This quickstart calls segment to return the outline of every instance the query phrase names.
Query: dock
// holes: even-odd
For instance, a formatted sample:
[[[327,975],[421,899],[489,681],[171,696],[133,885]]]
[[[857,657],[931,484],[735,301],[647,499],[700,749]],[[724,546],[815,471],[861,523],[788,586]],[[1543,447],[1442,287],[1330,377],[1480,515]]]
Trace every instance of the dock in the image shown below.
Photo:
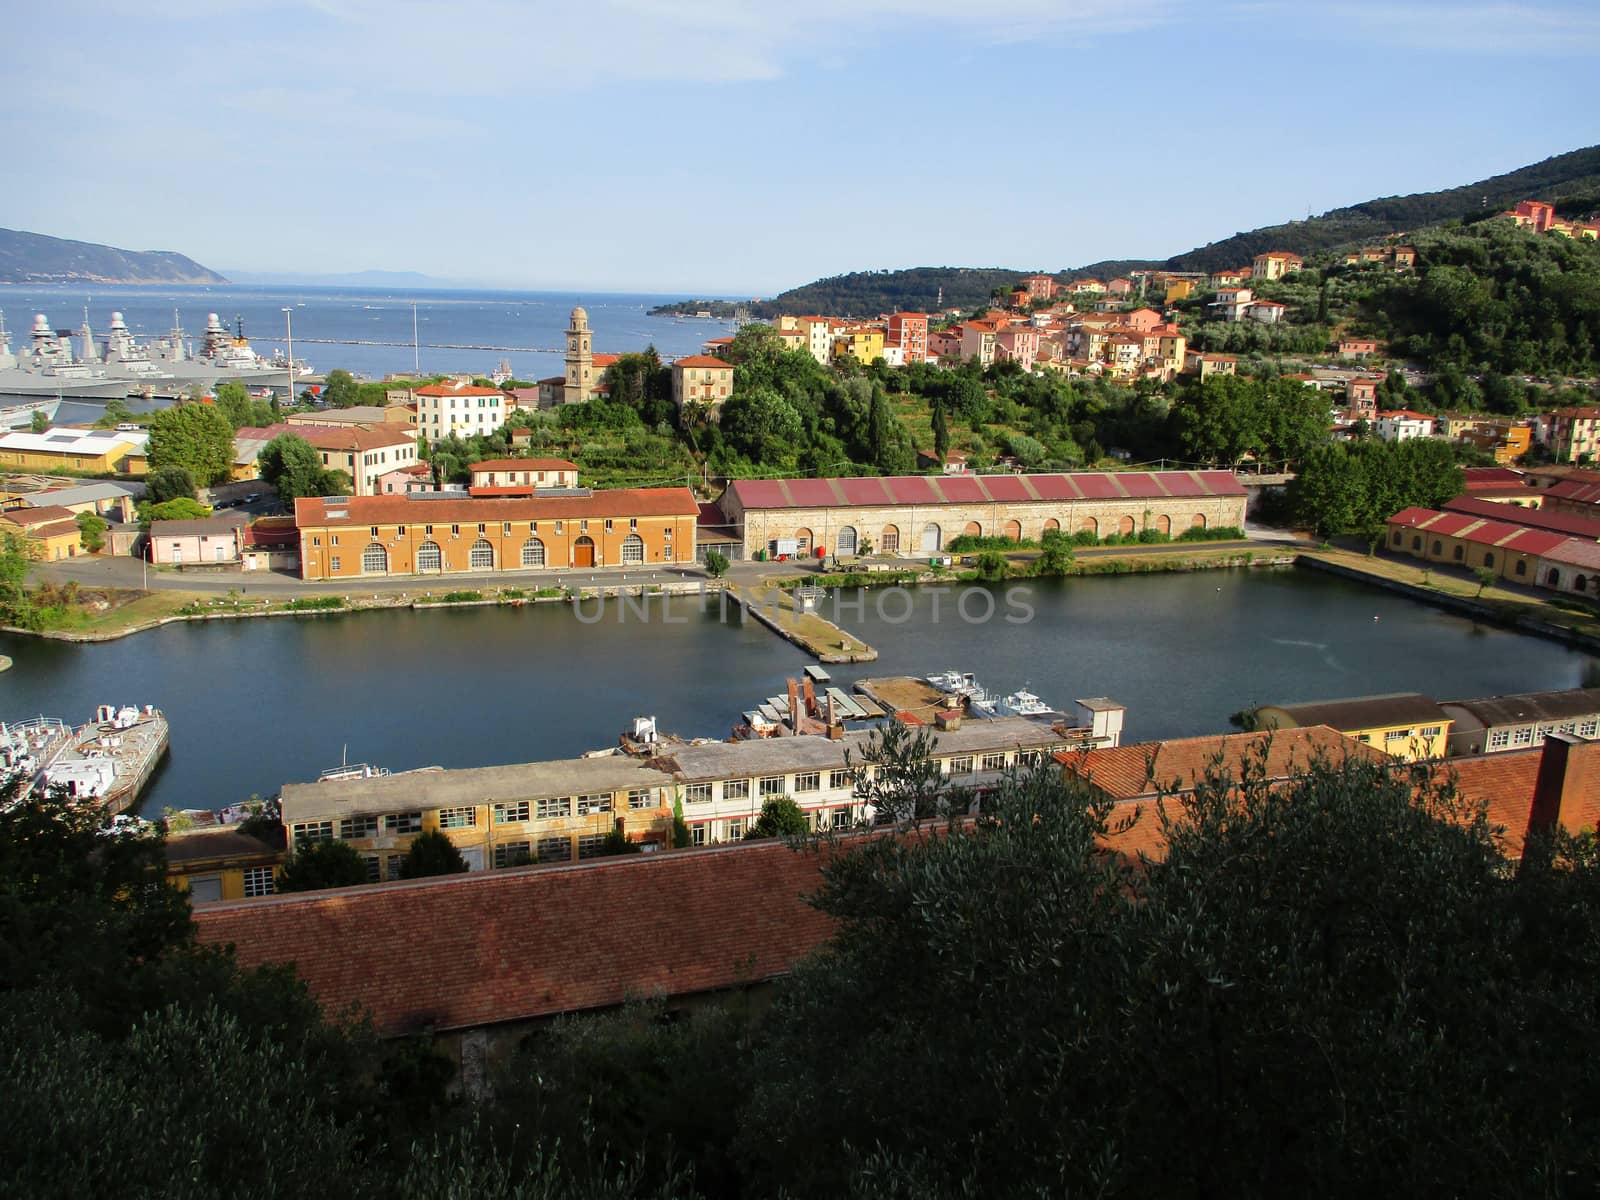
[[[855,685],[855,691],[861,695],[854,701],[858,706],[864,700],[875,705],[885,713],[906,712],[928,720],[938,711],[949,707],[945,702],[945,693],[923,680],[908,676],[895,676],[861,679]]]

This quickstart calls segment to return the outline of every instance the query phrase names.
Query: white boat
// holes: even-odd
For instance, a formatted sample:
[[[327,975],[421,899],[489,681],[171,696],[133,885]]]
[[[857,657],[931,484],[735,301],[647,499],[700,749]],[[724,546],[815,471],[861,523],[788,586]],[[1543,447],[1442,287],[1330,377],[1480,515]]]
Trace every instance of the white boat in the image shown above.
[[[41,413],[47,421],[53,421],[56,415],[61,401],[56,396],[45,399],[22,401],[14,404],[0,405],[0,430],[11,429],[25,429],[31,427],[35,413]]]
[[[1037,695],[1028,691],[1025,687],[1002,698],[998,703],[999,715],[1010,716],[1030,716],[1049,715],[1056,712]]]
[[[1005,714],[1001,713],[1002,700],[980,688],[966,696],[970,711],[975,715],[990,718]]]
[[[388,769],[367,764],[342,764],[338,767],[325,769],[318,775],[318,782],[337,781],[382,777],[390,774]]]
[[[947,671],[928,675],[924,677],[927,682],[944,693],[965,696],[981,690],[972,672]]]

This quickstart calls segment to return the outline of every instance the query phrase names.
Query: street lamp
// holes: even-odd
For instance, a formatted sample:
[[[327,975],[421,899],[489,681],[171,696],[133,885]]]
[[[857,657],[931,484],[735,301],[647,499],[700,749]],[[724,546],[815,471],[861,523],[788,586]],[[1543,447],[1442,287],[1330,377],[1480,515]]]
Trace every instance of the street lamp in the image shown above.
[[[281,311],[285,313],[286,321],[288,381],[288,392],[286,404],[289,408],[294,406],[294,366],[292,344],[292,307],[283,307]]]

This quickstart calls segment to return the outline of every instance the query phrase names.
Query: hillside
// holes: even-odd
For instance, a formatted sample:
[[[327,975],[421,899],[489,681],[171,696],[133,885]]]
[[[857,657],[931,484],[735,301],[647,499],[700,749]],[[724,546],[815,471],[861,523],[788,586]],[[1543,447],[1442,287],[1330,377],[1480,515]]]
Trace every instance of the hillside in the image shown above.
[[[226,284],[228,279],[173,251],[132,251],[96,244],[7,229],[0,229],[0,283],[143,283]]]
[[[1455,219],[1472,220],[1503,210],[1521,199],[1600,198],[1600,146],[1592,146],[1473,183],[1441,191],[1377,199],[1334,210],[1307,220],[1242,232],[1169,259],[1162,265],[1169,270],[1206,271],[1249,264],[1254,255],[1270,250],[1285,250],[1304,255]]]
[[[1165,260],[1108,260],[1054,273],[1059,282],[1088,277],[1108,279],[1138,268],[1201,272],[1248,265],[1257,253],[1280,249],[1306,255],[1453,220],[1471,221],[1500,211],[1524,198],[1567,200],[1559,208],[1585,211],[1600,206],[1600,145],[1563,154],[1484,180],[1441,191],[1380,198],[1330,211],[1311,219],[1242,232]],[[923,267],[892,271],[853,272],[811,282],[750,307],[756,317],[808,313],[866,317],[898,310],[930,311],[940,306],[969,308],[987,302],[994,288],[1010,286],[1030,270],[995,268]],[[710,307],[706,301],[692,301],[656,310],[678,312]]]

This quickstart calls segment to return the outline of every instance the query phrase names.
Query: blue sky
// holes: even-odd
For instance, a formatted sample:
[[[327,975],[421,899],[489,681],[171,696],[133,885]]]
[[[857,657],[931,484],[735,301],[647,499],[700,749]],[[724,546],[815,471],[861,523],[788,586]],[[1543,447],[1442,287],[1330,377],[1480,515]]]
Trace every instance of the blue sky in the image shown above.
[[[1099,0],[801,0],[454,0],[206,0],[146,0],[132,6],[62,0],[14,35],[0,87],[0,138],[8,157],[0,225],[129,247],[177,249],[208,265],[263,271],[405,270],[510,287],[764,295],[839,271],[929,264],[1059,269],[1110,257],[1163,257],[1239,231],[1374,197],[1459,185],[1600,140],[1591,95],[1600,60],[1600,7],[1591,0],[1534,3],[1149,0],[1123,6]]]

